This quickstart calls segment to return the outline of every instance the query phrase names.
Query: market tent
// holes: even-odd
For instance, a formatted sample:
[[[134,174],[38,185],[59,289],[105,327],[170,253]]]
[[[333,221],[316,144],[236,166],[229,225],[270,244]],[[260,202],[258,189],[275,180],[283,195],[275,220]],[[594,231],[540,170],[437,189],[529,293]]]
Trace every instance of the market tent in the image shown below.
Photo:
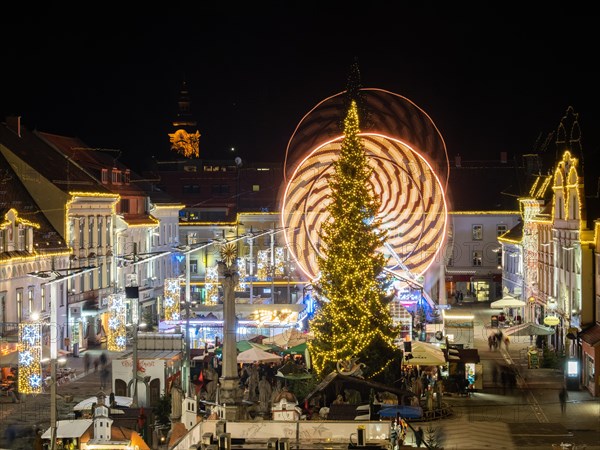
[[[254,342],[247,340],[243,340],[236,342],[236,347],[239,352],[242,352],[248,350],[252,348],[257,348],[262,350],[267,351],[271,349],[271,346]]]
[[[490,307],[495,309],[502,308],[517,308],[525,306],[525,302],[508,295],[505,295],[504,297],[491,303]]]
[[[555,331],[553,328],[541,325],[531,322],[527,322],[525,323],[509,327],[503,330],[504,335],[521,336],[530,336],[547,335],[551,335],[555,333]]]
[[[77,419],[75,420],[61,420],[57,421],[57,429],[56,438],[63,439],[75,438],[79,439],[93,424],[93,420],[89,419]],[[48,428],[41,436],[42,439],[51,439],[51,433],[52,429]]]
[[[281,361],[282,357],[278,355],[261,350],[257,348],[251,348],[237,355],[237,363],[272,362],[277,362]]]
[[[405,352],[404,359],[404,363],[407,364],[425,366],[437,366],[446,364],[446,358],[442,349],[435,345],[421,341],[411,341],[411,352]],[[408,354],[412,357],[407,358]]]
[[[98,402],[98,396],[94,396],[83,400],[76,404],[73,408],[74,411],[85,411],[90,410],[93,404]],[[119,396],[115,396],[115,402],[117,407],[130,407],[133,401],[132,397]],[[106,401],[108,402],[108,397],[106,397]]]
[[[269,338],[263,340],[263,344],[274,344],[280,347],[284,348],[293,347],[305,343],[312,338],[312,334],[308,333],[304,333],[299,330],[294,328],[291,328],[284,331]]]

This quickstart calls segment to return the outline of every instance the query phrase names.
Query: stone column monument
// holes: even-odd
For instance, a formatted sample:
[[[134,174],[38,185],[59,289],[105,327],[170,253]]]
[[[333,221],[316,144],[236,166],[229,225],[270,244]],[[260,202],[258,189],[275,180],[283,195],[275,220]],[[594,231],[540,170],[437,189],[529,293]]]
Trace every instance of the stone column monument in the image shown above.
[[[222,357],[223,361],[220,382],[219,400],[225,407],[225,420],[235,420],[238,415],[238,407],[241,403],[242,393],[239,384],[239,377],[237,365],[236,331],[237,321],[235,311],[235,288],[239,280],[238,268],[236,262],[235,253],[232,244],[226,244],[221,249],[222,261],[218,263],[219,276],[223,290],[223,309],[224,331]]]

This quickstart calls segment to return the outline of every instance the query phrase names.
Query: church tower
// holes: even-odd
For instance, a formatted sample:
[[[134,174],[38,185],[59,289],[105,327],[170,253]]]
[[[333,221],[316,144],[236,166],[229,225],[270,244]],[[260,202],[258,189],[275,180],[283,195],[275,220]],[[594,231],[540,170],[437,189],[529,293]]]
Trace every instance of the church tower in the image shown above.
[[[109,416],[109,410],[105,403],[106,395],[101,391],[97,396],[98,401],[94,413],[93,430],[93,437],[95,442],[107,442],[111,440],[112,434],[112,426],[113,420]]]
[[[191,112],[191,102],[186,81],[184,80],[180,91],[176,116],[172,123],[174,132],[169,134],[171,146],[171,151],[179,154],[188,158],[199,158],[199,142],[200,134],[197,128],[197,123],[193,118]]]

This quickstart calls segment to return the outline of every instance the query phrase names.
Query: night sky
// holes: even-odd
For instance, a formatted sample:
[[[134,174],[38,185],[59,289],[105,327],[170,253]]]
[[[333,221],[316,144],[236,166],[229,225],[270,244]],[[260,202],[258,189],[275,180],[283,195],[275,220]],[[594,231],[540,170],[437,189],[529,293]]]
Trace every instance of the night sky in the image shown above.
[[[255,10],[241,11],[230,4],[227,8],[196,6],[195,12],[140,14],[134,18],[107,11],[78,14],[88,20],[52,17],[58,12],[39,11],[34,15],[3,16],[2,79],[0,86],[0,108],[3,118],[11,114],[21,115],[26,126],[47,132],[79,137],[91,147],[121,150],[121,159],[136,168],[142,160],[168,152],[168,138],[182,80],[187,80],[201,137],[201,158],[232,158],[231,146],[245,160],[282,161],[290,135],[304,114],[324,98],[344,90],[350,66],[357,57],[364,87],[382,88],[407,97],[428,113],[443,135],[450,156],[458,154],[479,159],[497,158],[502,150],[512,156],[533,151],[536,140],[554,130],[569,105],[579,114],[585,153],[595,155],[600,147],[600,77],[596,66],[598,37],[592,26],[595,17],[513,22],[505,18],[457,21],[424,10],[419,12],[388,10],[343,14],[333,8],[302,12],[285,11],[283,5],[270,10],[268,16]]]

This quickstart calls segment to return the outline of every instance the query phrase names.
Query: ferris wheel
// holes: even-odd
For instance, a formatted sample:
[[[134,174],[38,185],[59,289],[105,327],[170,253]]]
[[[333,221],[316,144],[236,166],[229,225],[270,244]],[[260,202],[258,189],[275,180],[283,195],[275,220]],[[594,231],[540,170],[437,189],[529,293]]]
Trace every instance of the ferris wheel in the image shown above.
[[[368,103],[372,111],[370,129],[360,134],[366,152],[369,166],[374,170],[369,181],[373,192],[381,201],[377,217],[388,238],[379,250],[386,256],[386,271],[404,278],[416,278],[427,270],[441,251],[446,232],[447,206],[445,198],[448,170],[440,161],[448,161],[445,146],[437,129],[429,117],[411,102],[403,97],[382,90],[366,90]],[[322,225],[330,219],[327,209],[330,194],[329,179],[334,173],[333,164],[339,155],[343,137],[334,125],[333,116],[341,114],[339,93],[318,105],[302,120],[290,142],[286,159],[286,185],[281,197],[282,225],[289,231],[285,235],[287,245],[298,265],[310,279],[319,277],[317,259],[324,252],[320,240]],[[401,126],[395,123],[391,114],[395,114]],[[406,125],[413,122],[417,131]]]

